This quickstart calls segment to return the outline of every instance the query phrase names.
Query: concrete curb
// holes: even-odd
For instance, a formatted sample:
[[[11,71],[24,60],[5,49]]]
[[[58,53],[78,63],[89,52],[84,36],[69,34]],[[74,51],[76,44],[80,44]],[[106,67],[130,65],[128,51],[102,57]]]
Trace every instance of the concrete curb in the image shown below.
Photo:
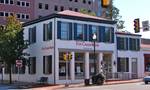
[[[55,90],[63,88],[72,88],[81,87],[85,87],[98,86],[96,85],[85,86],[84,83],[80,83],[82,84],[72,84],[68,86],[70,87],[65,87],[65,85],[49,86],[49,87],[33,88],[31,89],[33,90]],[[141,79],[135,79],[137,80],[132,80],[118,81],[112,81],[108,82],[110,81],[104,83],[104,85],[114,85],[119,84],[132,83],[140,82],[143,80]]]

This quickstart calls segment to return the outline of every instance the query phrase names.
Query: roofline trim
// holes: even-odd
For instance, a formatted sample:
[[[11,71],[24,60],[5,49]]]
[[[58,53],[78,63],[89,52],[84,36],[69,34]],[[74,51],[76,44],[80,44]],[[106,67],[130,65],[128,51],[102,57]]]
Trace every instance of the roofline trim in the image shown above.
[[[23,23],[23,27],[37,23],[43,21],[54,18],[60,18],[69,19],[76,20],[87,21],[101,23],[112,24],[116,24],[117,22],[116,21],[106,20],[102,20],[91,18],[84,17],[74,16],[65,15],[61,14],[55,14],[57,13],[53,14],[43,17],[33,20],[29,21],[30,22]]]

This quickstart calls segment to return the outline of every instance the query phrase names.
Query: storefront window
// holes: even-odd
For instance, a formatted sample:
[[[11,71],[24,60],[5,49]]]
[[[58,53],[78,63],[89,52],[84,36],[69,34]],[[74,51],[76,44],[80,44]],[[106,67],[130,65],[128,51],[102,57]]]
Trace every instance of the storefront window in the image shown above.
[[[68,69],[68,77],[70,80],[70,62],[68,62],[68,68],[66,68],[66,62],[63,58],[63,55],[67,52],[59,52],[59,79],[62,80],[66,80],[66,74],[67,76],[66,72]]]
[[[129,59],[127,58],[118,58],[117,61],[117,71],[120,72],[129,72]]]
[[[84,64],[84,53],[75,53],[75,79],[83,79],[84,77],[84,71],[85,73]]]
[[[94,55],[95,54],[91,53],[89,55],[89,68],[90,76],[94,75],[95,64],[94,63]],[[96,55],[96,58],[95,58],[97,62],[97,53]],[[96,65],[97,65],[97,64],[96,63]]]

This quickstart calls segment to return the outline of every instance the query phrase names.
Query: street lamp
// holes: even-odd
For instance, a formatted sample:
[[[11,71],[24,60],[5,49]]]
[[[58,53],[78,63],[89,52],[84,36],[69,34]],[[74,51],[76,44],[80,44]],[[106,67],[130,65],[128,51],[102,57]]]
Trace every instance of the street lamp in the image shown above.
[[[92,39],[93,37],[94,45],[94,75],[96,75],[96,61],[95,48],[95,42],[97,38],[96,34],[94,32]]]

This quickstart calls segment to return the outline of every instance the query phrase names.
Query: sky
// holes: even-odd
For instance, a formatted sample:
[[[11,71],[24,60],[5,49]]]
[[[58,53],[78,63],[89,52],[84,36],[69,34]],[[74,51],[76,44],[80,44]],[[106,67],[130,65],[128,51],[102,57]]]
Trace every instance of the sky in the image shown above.
[[[125,30],[129,31],[130,32],[134,33],[134,22],[133,24],[134,19],[139,18],[140,18],[140,24],[141,28],[142,26],[141,22],[143,21],[150,20],[150,0],[114,0],[114,4],[120,11],[120,15],[122,16],[122,20],[126,21],[125,22]],[[149,37],[150,39],[150,36]]]

